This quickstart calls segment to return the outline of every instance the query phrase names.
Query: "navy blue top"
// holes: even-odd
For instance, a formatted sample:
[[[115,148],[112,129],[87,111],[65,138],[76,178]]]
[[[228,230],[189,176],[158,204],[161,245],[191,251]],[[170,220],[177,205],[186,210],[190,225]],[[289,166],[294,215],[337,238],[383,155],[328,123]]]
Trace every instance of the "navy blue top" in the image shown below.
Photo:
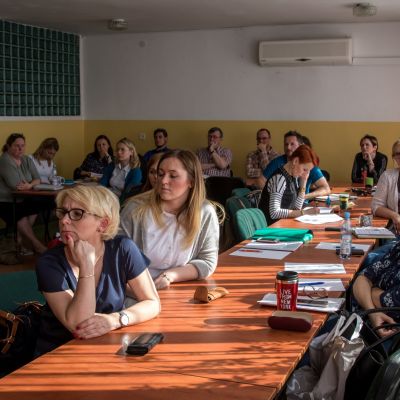
[[[171,150],[167,147],[164,147],[160,148],[156,148],[148,151],[144,154],[143,159],[144,159],[146,163],[148,163],[152,156],[159,153],[164,153],[169,151]]]
[[[123,310],[127,282],[139,276],[149,266],[149,261],[130,238],[118,236],[105,242],[105,250],[103,258],[103,267],[96,290],[96,313],[102,313],[107,314]],[[45,252],[38,260],[36,267],[36,272],[39,290],[43,292],[59,292],[69,290],[76,292],[77,280],[65,255],[63,244]],[[42,314],[39,338],[36,348],[36,356],[45,353],[72,339],[72,335],[57,319],[46,302]]]
[[[378,287],[384,291],[380,296],[380,303],[385,307],[400,306],[400,272],[399,268],[400,258],[400,241],[398,241],[386,255],[364,269],[361,273],[371,281],[374,287]],[[396,313],[395,319],[400,319],[399,313]]]
[[[288,160],[286,155],[282,155],[269,162],[267,166],[263,172],[264,177],[268,179],[281,167],[286,164]],[[310,186],[324,176],[318,166],[314,166],[311,170],[306,184],[306,193],[310,193]]]

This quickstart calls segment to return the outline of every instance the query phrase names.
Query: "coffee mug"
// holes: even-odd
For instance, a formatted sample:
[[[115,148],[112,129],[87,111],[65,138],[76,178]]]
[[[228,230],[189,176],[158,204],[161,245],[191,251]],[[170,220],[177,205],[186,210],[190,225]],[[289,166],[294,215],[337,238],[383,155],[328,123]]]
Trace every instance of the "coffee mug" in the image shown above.
[[[372,222],[373,218],[372,214],[364,214],[359,217],[359,224],[361,227],[365,227],[372,226]]]
[[[49,178],[50,183],[55,186],[59,186],[63,184],[64,184],[65,180],[63,177],[59,176],[53,176]]]
[[[295,311],[297,306],[298,284],[298,273],[293,271],[279,271],[276,276],[276,285],[277,307],[278,310],[284,310]]]
[[[372,187],[374,183],[374,181],[373,177],[366,177],[365,180],[365,186],[369,186]]]

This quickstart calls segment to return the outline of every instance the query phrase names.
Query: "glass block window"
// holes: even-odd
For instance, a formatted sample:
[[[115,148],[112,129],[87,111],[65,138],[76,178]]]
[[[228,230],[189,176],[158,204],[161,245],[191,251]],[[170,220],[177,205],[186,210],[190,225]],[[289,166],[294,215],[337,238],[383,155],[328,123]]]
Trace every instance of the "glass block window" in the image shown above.
[[[80,64],[79,49],[80,43],[78,35],[0,20],[0,116],[75,116],[80,115]]]

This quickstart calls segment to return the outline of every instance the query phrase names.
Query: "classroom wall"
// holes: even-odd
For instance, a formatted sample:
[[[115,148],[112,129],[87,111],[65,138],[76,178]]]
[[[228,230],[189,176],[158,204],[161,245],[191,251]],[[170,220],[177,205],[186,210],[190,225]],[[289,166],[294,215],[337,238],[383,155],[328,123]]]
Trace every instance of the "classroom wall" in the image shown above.
[[[164,127],[169,131],[171,147],[197,148],[206,144],[206,134],[209,127],[216,125],[221,127],[225,134],[224,143],[234,151],[233,169],[236,175],[244,175],[245,154],[254,148],[256,131],[261,127],[267,127],[272,131],[274,147],[282,151],[282,135],[289,129],[296,129],[310,138],[321,159],[321,166],[330,172],[335,182],[348,181],[354,155],[359,149],[359,138],[368,132],[374,134],[379,138],[382,150],[388,154],[392,142],[400,135],[400,63],[389,65],[383,58],[392,57],[395,62],[400,60],[400,49],[397,40],[400,34],[400,23],[361,23],[357,24],[324,24],[262,27],[201,31],[112,35],[83,38],[84,83],[86,96],[85,135],[85,147],[87,152],[91,147],[95,136],[101,132],[109,133],[114,141],[125,135],[132,137],[141,153],[153,146],[152,131],[157,127]],[[364,57],[375,58],[376,65],[294,67],[260,67],[257,63],[258,40],[269,40],[340,37],[353,37],[353,55],[362,64]],[[141,132],[146,134],[146,140],[138,139]]]

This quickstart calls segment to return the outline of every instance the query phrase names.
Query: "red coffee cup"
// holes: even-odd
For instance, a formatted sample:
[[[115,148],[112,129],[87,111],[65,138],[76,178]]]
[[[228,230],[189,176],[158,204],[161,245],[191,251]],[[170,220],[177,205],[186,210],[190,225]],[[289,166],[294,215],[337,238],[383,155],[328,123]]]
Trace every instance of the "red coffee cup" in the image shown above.
[[[279,271],[276,276],[276,282],[277,308],[279,310],[283,310],[296,311],[297,300],[298,290],[298,273],[293,271]]]

